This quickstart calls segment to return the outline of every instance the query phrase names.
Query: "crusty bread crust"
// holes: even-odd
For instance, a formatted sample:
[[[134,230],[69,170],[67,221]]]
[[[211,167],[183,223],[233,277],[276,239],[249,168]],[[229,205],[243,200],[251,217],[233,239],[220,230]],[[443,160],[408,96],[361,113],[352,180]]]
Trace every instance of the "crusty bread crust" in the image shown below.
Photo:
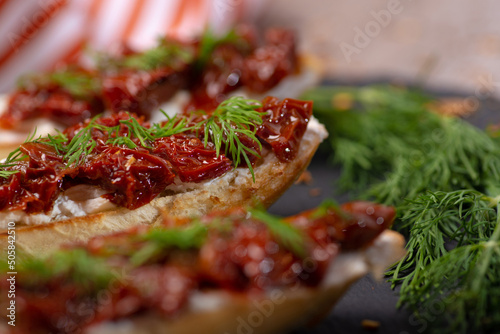
[[[274,154],[270,153],[265,156],[261,164],[254,168],[255,183],[248,168],[237,168],[216,179],[204,183],[192,189],[186,189],[181,193],[166,195],[158,197],[148,204],[134,210],[121,209],[34,226],[17,226],[16,231],[16,246],[19,255],[26,254],[33,255],[46,254],[58,248],[63,244],[71,242],[84,242],[94,236],[119,231],[141,224],[158,224],[164,214],[174,217],[196,217],[204,215],[213,210],[222,210],[237,206],[245,206],[259,203],[267,207],[279,198],[283,193],[307,167],[321,141],[328,136],[325,128],[312,118],[302,140],[297,156],[293,161],[285,163],[278,160]],[[0,248],[6,252],[8,246],[8,235],[5,231],[0,234]]]
[[[342,253],[335,259],[321,285],[316,288],[295,287],[277,288],[267,292],[264,296],[249,297],[225,292],[206,292],[193,296],[190,300],[191,307],[177,318],[168,320],[152,315],[147,315],[114,323],[99,324],[85,332],[85,334],[108,334],[112,333],[129,334],[186,334],[199,333],[201,328],[204,334],[217,334],[224,333],[233,334],[242,333],[265,334],[285,333],[289,330],[314,319],[327,315],[329,311],[353,282],[370,272],[378,274],[404,256],[404,238],[398,233],[387,229],[367,248],[359,251]],[[206,303],[201,303],[199,299],[205,299]]]

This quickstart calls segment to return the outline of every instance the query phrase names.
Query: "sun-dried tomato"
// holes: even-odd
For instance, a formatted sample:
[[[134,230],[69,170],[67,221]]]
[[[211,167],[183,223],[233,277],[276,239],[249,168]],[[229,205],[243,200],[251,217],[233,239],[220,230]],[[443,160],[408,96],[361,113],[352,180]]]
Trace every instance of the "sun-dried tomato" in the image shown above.
[[[152,111],[158,109],[161,103],[168,100],[179,90],[187,86],[189,68],[186,64],[183,70],[175,70],[169,67],[161,68],[149,71],[130,70],[123,70],[115,74],[111,74],[104,77],[103,82],[103,98],[108,107],[114,112],[126,111],[142,115],[149,116]]]
[[[16,127],[21,122],[25,120],[37,118],[46,118],[64,126],[72,126],[104,111],[104,106],[100,98],[95,95],[86,99],[82,99],[74,96],[63,88],[56,86],[49,87],[40,87],[33,90],[20,90],[11,95],[9,102],[7,111],[0,118],[0,126],[6,128]]]
[[[252,92],[261,93],[268,91],[279,83],[286,77],[294,73],[297,69],[297,58],[295,48],[295,37],[293,32],[283,29],[270,29],[266,32],[265,39],[265,44],[255,49],[244,61],[241,72],[241,80],[243,85]]]
[[[177,135],[156,139],[154,146],[153,153],[169,161],[178,175],[182,182],[200,182],[207,179],[212,179],[224,174],[232,168],[232,162],[223,154],[218,155],[212,142],[206,148],[203,142],[199,138],[182,134]]]
[[[290,161],[294,159],[297,154],[301,139],[306,130],[309,120],[312,115],[312,101],[303,101],[292,99],[285,99],[281,101],[273,97],[267,97],[263,102],[262,111],[267,112],[263,118],[263,122],[257,132],[257,136],[270,145],[278,158],[283,161]]]
[[[79,168],[79,173],[77,177],[82,183],[95,184],[111,193],[104,196],[112,202],[129,209],[134,209],[148,203],[163,191],[173,180],[175,175],[171,170],[170,164],[162,158],[153,155],[144,150],[139,151],[125,148],[115,147],[109,147],[88,161]]]

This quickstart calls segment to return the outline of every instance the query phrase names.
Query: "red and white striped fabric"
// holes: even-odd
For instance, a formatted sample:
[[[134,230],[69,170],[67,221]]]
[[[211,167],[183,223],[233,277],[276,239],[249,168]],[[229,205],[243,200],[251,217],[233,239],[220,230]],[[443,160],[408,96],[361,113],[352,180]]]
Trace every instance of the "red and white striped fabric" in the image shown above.
[[[224,30],[239,20],[252,19],[258,12],[265,0],[45,0],[0,0],[0,77],[0,92],[6,92],[12,89],[18,77],[24,73],[51,69],[58,62],[72,60],[84,46],[88,46],[93,49],[104,50],[121,42],[127,42],[133,47],[140,49],[151,47],[155,42],[158,36],[167,35],[183,38],[199,34],[208,24],[216,31]]]

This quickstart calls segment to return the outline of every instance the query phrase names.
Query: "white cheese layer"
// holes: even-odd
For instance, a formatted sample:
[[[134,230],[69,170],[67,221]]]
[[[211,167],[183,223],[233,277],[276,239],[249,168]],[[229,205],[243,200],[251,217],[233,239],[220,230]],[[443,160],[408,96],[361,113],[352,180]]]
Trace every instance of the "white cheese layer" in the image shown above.
[[[116,208],[116,206],[108,200],[101,197],[107,192],[95,186],[85,185],[77,185],[62,193],[56,200],[51,213],[28,214],[21,210],[15,211],[11,211],[7,210],[0,212],[0,228],[7,228],[7,223],[13,221],[25,225],[36,225],[45,224],[53,221],[57,221],[96,213],[108,211]]]

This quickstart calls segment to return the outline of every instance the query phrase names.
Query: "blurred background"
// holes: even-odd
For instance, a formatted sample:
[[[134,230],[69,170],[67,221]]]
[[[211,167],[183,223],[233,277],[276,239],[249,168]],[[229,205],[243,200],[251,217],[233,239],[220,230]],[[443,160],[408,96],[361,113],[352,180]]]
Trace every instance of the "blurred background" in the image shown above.
[[[490,93],[498,96],[500,92],[500,21],[496,18],[500,5],[499,1],[489,0],[476,1],[464,0],[416,1],[408,0],[334,1],[314,0],[274,0],[267,3],[259,18],[259,22],[264,25],[282,25],[294,27],[299,32],[302,49],[314,54],[324,60],[327,76],[345,81],[361,81],[388,78],[421,83],[432,89],[440,89],[459,90],[465,93],[482,95]]]
[[[69,59],[85,45],[102,50],[124,39],[137,47],[149,47],[158,35],[168,33],[175,36],[185,37],[198,33],[208,24],[221,31],[235,22],[246,21],[256,22],[262,26],[284,26],[294,28],[300,35],[300,48],[323,59],[327,77],[339,80],[356,82],[383,78],[421,83],[428,87],[456,90],[475,95],[498,94],[500,90],[500,68],[497,64],[500,53],[500,20],[496,18],[500,5],[496,0],[446,0],[434,1],[390,0],[355,1],[335,0],[141,0],[133,1],[106,0],[0,0],[0,91],[8,91],[21,73],[50,68],[56,60]]]

